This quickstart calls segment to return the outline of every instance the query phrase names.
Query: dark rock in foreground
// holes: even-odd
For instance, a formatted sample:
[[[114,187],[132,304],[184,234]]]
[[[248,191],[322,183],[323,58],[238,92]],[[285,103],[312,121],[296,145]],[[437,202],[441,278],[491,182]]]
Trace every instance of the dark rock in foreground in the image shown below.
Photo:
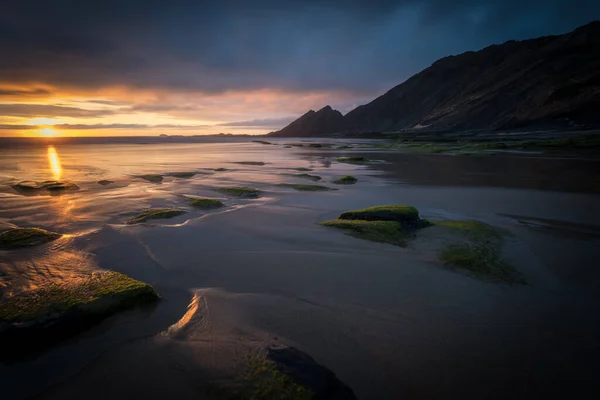
[[[315,400],[357,400],[351,388],[337,378],[337,376],[330,370],[320,365],[307,354],[293,347],[271,347],[267,349],[267,359],[275,363],[277,370],[286,375],[299,385],[311,391]]]

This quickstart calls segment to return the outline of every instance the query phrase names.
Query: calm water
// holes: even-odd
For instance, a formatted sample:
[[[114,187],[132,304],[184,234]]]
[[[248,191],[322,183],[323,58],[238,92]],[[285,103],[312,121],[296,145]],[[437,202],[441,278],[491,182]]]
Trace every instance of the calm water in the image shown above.
[[[591,369],[580,370],[599,351],[597,318],[600,241],[599,161],[543,158],[538,155],[454,156],[297,148],[285,148],[280,144],[300,142],[296,139],[276,140],[277,146],[252,143],[247,139],[211,141],[201,138],[91,138],[50,140],[0,140],[0,226],[37,226],[73,235],[69,248],[93,253],[98,267],[117,270],[153,284],[165,300],[154,310],[122,315],[36,358],[0,368],[0,382],[8,398],[21,398],[41,391],[60,380],[73,387],[98,385],[105,381],[88,381],[96,370],[103,378],[132,360],[126,347],[165,330],[184,314],[193,290],[203,288],[223,290],[207,296],[225,316],[221,326],[236,320],[235,331],[251,326],[300,346],[350,384],[360,398],[390,398],[389,393],[409,398],[444,398],[444,393],[464,394],[466,386],[478,393],[492,386],[499,397],[513,385],[522,394],[546,385],[549,392],[578,378],[580,387],[587,387]],[[415,204],[426,218],[474,218],[498,225],[513,233],[540,273],[529,287],[514,290],[474,280],[427,264],[402,249],[359,241],[319,227],[315,223],[349,209],[387,203]],[[62,180],[76,183],[81,190],[56,196],[22,196],[10,186],[25,180]],[[127,217],[143,208],[165,206],[182,208],[189,212],[175,219],[157,221],[149,226],[128,227],[123,224]],[[296,168],[311,168],[308,173],[323,177],[319,183],[340,190],[320,193],[302,193],[280,187],[279,183],[314,183],[296,176]],[[189,196],[221,197],[228,205],[223,213],[207,215],[188,206]],[[214,187],[246,185],[263,190],[265,196],[254,200],[223,198]],[[360,154],[382,162],[366,166],[338,163],[334,157]],[[356,185],[337,187],[330,181],[348,173],[360,179]],[[19,264],[16,256],[0,252],[0,266]],[[161,174],[165,178],[159,185],[138,177],[144,174]],[[160,374],[148,366],[138,381],[160,378]],[[195,172],[191,179],[168,176],[176,172]],[[52,270],[52,254],[47,265],[38,259],[38,268]],[[365,144],[359,141],[331,140],[335,144]],[[115,181],[109,186],[98,185],[104,179]],[[262,162],[266,165],[245,165],[238,162]],[[132,364],[128,372],[145,366]],[[148,353],[161,350],[150,345]]]

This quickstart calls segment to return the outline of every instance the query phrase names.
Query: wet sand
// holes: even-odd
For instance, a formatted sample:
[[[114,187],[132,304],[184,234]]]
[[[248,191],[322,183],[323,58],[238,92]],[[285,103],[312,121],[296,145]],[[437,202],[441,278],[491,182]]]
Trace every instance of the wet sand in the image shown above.
[[[365,166],[337,163],[332,157],[356,153],[292,149],[246,143],[171,145],[145,152],[131,145],[112,145],[108,151],[56,147],[63,166],[62,178],[78,183],[82,190],[60,196],[24,197],[11,192],[7,185],[17,180],[50,179],[47,163],[37,169],[21,159],[18,170],[1,171],[0,218],[3,224],[34,225],[71,234],[62,247],[45,247],[48,271],[61,253],[90,254],[95,266],[115,270],[153,285],[164,299],[155,308],[127,311],[30,359],[0,367],[0,380],[4,398],[108,398],[133,397],[214,398],[214,385],[235,375],[244,355],[273,342],[296,346],[336,373],[361,399],[420,398],[536,398],[559,394],[572,397],[597,389],[593,366],[600,352],[600,336],[597,259],[600,254],[600,217],[597,190],[588,189],[589,181],[537,191],[535,173],[528,172],[531,185],[523,187],[519,174],[500,169],[493,177],[474,182],[466,177],[503,161],[483,156],[466,171],[460,156],[414,155],[383,154],[394,163]],[[476,218],[506,229],[515,235],[506,246],[506,255],[529,281],[529,286],[509,286],[481,281],[440,267],[429,244],[438,239],[427,233],[406,248],[362,241],[316,224],[347,210],[391,202],[416,205],[425,219]],[[348,172],[359,179],[358,183],[332,192],[302,193],[277,186],[281,182],[307,183],[288,176],[292,167],[312,167],[310,174],[323,176],[322,185]],[[129,227],[123,222],[128,214],[148,206],[184,208],[189,212],[179,217]],[[213,186],[242,185],[264,190],[263,197],[254,200],[229,198],[213,191]],[[205,196],[223,199],[227,208],[206,213],[188,207],[184,196]],[[141,174],[192,170],[202,172],[189,179],[166,177],[160,185],[132,177]],[[575,162],[563,161],[567,182],[580,178]],[[0,251],[2,272],[17,264],[14,254]],[[434,178],[455,164],[455,176],[463,185]],[[422,165],[416,177],[401,166],[408,161]],[[99,179],[113,179],[119,184],[112,187],[95,184]],[[265,166],[231,164],[237,161],[263,161]],[[137,158],[125,158],[123,146],[130,146]],[[38,260],[38,254],[28,251],[20,257]],[[79,164],[83,150],[87,164]],[[227,172],[211,171],[222,166]]]

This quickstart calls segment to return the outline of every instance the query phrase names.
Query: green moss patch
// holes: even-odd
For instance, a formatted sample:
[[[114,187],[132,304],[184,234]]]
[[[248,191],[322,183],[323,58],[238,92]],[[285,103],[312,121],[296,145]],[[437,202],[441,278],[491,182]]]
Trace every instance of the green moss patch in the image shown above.
[[[402,225],[393,221],[376,221],[354,220],[335,219],[321,222],[321,225],[345,230],[350,235],[358,238],[375,242],[386,243],[398,246],[404,246],[410,237],[407,233],[402,230]]]
[[[450,245],[441,250],[438,255],[440,260],[448,267],[466,272],[480,279],[506,283],[527,283],[514,267],[504,261],[501,256],[501,252],[504,241],[505,234],[501,231],[479,221],[465,220],[436,222],[436,225],[450,228],[463,236],[468,240],[466,243]]]
[[[262,166],[266,165],[267,164],[263,162],[253,161],[242,161],[240,162],[235,162],[233,163],[244,165]]]
[[[346,184],[344,185],[355,184],[358,180],[358,179],[352,176],[347,175],[341,177],[336,180],[333,181],[334,184]]]
[[[17,248],[35,246],[53,241],[61,237],[61,234],[38,228],[14,228],[0,233],[0,248]]]
[[[134,217],[131,218],[126,221],[127,224],[133,224],[142,223],[152,219],[166,219],[175,217],[181,215],[185,213],[185,211],[176,209],[158,208],[150,208],[144,210]]]
[[[156,174],[147,174],[143,175],[139,175],[135,177],[137,177],[153,183],[161,183],[163,180],[164,179],[162,175]]]
[[[186,179],[191,178],[197,174],[194,172],[173,172],[168,174],[168,176],[170,176],[178,178],[182,178]]]
[[[110,180],[101,180],[97,182],[99,184],[103,186],[104,186],[114,183],[114,181]]]
[[[309,400],[314,399],[314,394],[306,388],[296,383],[289,377],[285,374],[279,371],[275,363],[262,357],[254,356],[249,356],[247,365],[245,371],[237,378],[238,386],[235,398],[243,399],[264,400],[276,399],[295,400]]]
[[[200,209],[207,210],[220,208],[225,206],[225,204],[219,200],[215,199],[207,198],[195,198],[190,200],[190,205]]]
[[[217,188],[213,190],[223,194],[236,197],[243,198],[258,198],[261,194],[260,190],[248,187],[224,187],[220,188]]]
[[[38,290],[11,297],[0,303],[0,323],[19,323],[38,320],[63,314],[106,314],[133,305],[155,300],[160,298],[151,286],[116,272],[107,271],[92,274],[89,278],[76,283],[50,284]]]
[[[279,184],[279,186],[290,188],[291,188],[298,191],[328,191],[333,189],[323,186],[319,185],[301,184],[290,184],[282,183],[284,184]]]

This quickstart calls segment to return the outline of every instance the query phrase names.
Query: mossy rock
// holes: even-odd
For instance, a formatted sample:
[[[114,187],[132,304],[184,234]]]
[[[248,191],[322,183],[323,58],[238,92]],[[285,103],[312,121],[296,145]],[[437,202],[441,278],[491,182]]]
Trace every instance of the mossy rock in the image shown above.
[[[344,163],[359,164],[367,164],[373,162],[373,161],[364,157],[339,157],[335,159],[337,160],[336,161]]]
[[[286,145],[284,146],[282,147],[284,148],[292,148],[292,146]]]
[[[214,169],[213,170],[213,171],[218,172],[223,172],[229,170],[226,168],[216,168]]]
[[[179,178],[188,179],[194,177],[196,174],[196,172],[171,172],[173,173],[169,173],[168,176]]]
[[[335,149],[340,150],[352,149],[355,147],[351,146],[345,145],[343,146],[338,147]]]
[[[38,228],[14,228],[0,233],[0,248],[17,248],[35,246],[53,241],[61,237],[61,234]]]
[[[224,187],[220,188],[217,188],[213,190],[223,194],[236,197],[243,198],[258,198],[261,194],[260,190],[248,187]]]
[[[49,180],[51,181],[26,181],[20,182],[11,186],[18,192],[24,194],[36,194],[45,191],[52,193],[59,193],[67,191],[74,191],[79,190],[79,186],[71,182]]]
[[[261,166],[263,166],[267,164],[263,162],[253,161],[241,161],[239,162],[235,162],[233,163],[244,165]]]
[[[311,400],[315,398],[313,392],[295,382],[288,376],[279,370],[274,362],[263,357],[255,356],[248,356],[246,366],[244,372],[239,376],[235,378],[237,383],[233,398],[238,399],[264,399]]]
[[[273,143],[267,141],[259,140],[252,140],[252,143],[257,143],[267,145],[272,145]]]
[[[143,175],[139,175],[136,177],[143,179],[152,183],[161,183],[163,180],[164,179],[162,175],[156,174],[147,174]]]
[[[103,186],[109,185],[115,182],[111,180],[101,180],[97,182],[99,184]]]
[[[393,221],[380,221],[334,219],[319,223],[324,226],[332,227],[344,230],[350,235],[354,237],[375,242],[392,244],[398,246],[405,246],[410,236],[408,233],[404,232],[400,223]]]
[[[191,205],[197,208],[205,210],[217,209],[225,206],[225,204],[219,200],[215,199],[207,198],[195,198],[190,200],[190,205]]]
[[[283,184],[279,184],[279,186],[284,187],[291,188],[298,191],[329,191],[334,189],[331,189],[331,188],[319,185],[301,184],[291,184],[281,183]]]
[[[482,222],[471,220],[453,220],[436,222],[435,225],[448,228],[455,231],[467,239],[465,243],[449,245],[438,252],[438,258],[449,268],[465,272],[477,278],[496,282],[514,284],[526,284],[525,280],[515,268],[502,259],[501,255],[506,233]]]
[[[418,211],[415,207],[407,205],[382,205],[380,206],[375,206],[362,209],[343,212],[338,219],[347,220],[385,221],[394,221],[404,224],[417,226],[420,220]]]
[[[145,222],[152,219],[166,219],[175,217],[181,215],[185,213],[185,211],[176,209],[156,208],[150,208],[144,210],[134,217],[131,218],[126,221],[127,224],[136,224]]]
[[[317,143],[312,143],[307,146],[310,148],[321,148],[325,147],[324,145]]]
[[[311,180],[313,181],[317,181],[321,180],[321,177],[316,175],[312,175],[304,173],[305,174],[293,174],[292,176],[299,178]]]
[[[308,172],[313,170],[310,168],[303,167],[299,167],[297,168],[291,168],[293,169],[300,172]]]
[[[334,184],[342,184],[346,185],[355,184],[358,180],[358,179],[352,176],[347,175],[341,177],[336,180],[333,181]]]
[[[0,331],[13,328],[22,329],[37,323],[46,325],[60,322],[61,318],[76,317],[95,315],[107,315],[124,308],[157,300],[159,296],[150,285],[133,279],[120,273],[111,271],[95,272],[87,279],[73,283],[50,284],[37,290],[10,297],[0,303]]]
[[[302,147],[305,145],[301,143],[288,143],[290,144],[286,144],[286,145],[294,147]]]

